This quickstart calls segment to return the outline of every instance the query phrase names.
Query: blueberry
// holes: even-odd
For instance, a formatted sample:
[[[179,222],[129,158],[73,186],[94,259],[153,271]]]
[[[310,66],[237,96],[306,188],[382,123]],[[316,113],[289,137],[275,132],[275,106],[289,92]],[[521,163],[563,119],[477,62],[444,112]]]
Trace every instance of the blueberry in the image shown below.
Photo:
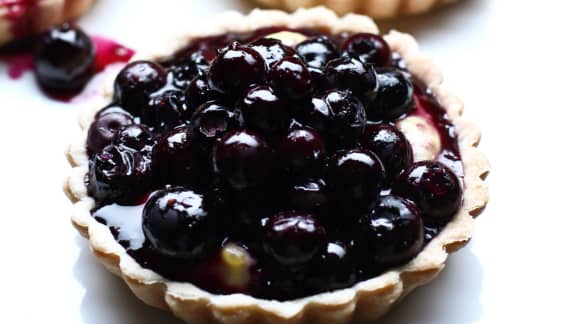
[[[336,117],[330,106],[326,102],[323,98],[317,98],[315,97],[305,104],[302,109],[298,113],[298,121],[305,125],[314,129],[321,134],[327,136],[333,129],[333,125]]]
[[[385,171],[381,162],[377,156],[372,152],[368,150],[353,149],[339,151],[332,156],[328,164],[326,180],[331,197],[336,204],[343,210],[351,210],[358,211],[369,210],[375,202],[381,189],[382,182],[385,176]],[[340,213],[345,217],[352,216],[350,213]]]
[[[325,36],[321,36],[306,40],[296,46],[296,51],[304,60],[309,66],[317,68],[323,68],[325,64],[331,60],[338,58],[340,54],[333,43]]]
[[[296,52],[291,48],[282,44],[280,40],[269,38],[262,38],[250,44],[250,47],[259,53],[266,62],[269,67],[270,67],[282,59],[286,57],[293,57],[297,56]]]
[[[142,226],[145,236],[155,250],[166,256],[181,258],[198,258],[206,255],[217,247],[217,235],[213,225],[208,203],[205,196],[189,188],[178,187],[155,192],[145,205],[143,212]]]
[[[350,145],[354,142],[364,133],[367,122],[365,108],[362,102],[349,91],[336,90],[328,92],[323,98],[334,114],[334,121],[329,130],[337,147],[345,147]]]
[[[319,213],[324,212],[329,202],[328,192],[325,181],[321,179],[310,179],[308,180],[303,180],[290,186],[288,193],[288,206],[293,209],[296,210],[313,213]]]
[[[367,110],[368,118],[372,121],[377,122],[394,120],[402,116],[410,113],[414,109],[413,92],[414,92],[412,82],[400,71],[385,69],[387,70],[379,70],[378,77],[379,84],[375,100],[368,106]]]
[[[350,57],[343,57],[331,61],[326,65],[325,72],[327,81],[332,87],[344,90],[351,90],[359,99],[370,101],[375,97],[378,86],[378,82],[376,73],[373,67],[370,65],[362,63],[359,59]]]
[[[197,108],[191,118],[190,135],[202,148],[208,155],[211,151],[215,141],[221,138],[228,132],[240,128],[243,124],[242,116],[240,112],[229,107],[225,104],[217,101],[210,101]]]
[[[285,103],[277,97],[274,90],[267,86],[252,86],[239,102],[238,106],[242,113],[246,122],[246,126],[268,138],[276,139],[281,135],[285,133],[288,128],[290,121],[290,113]]]
[[[275,91],[283,98],[293,100],[297,100],[307,96],[312,92],[312,80],[308,69],[301,60],[295,57],[287,57],[282,59],[272,66],[269,75],[270,82]]]
[[[379,157],[385,168],[388,180],[390,181],[394,179],[411,165],[413,161],[413,152],[410,144],[402,132],[393,126],[386,124],[368,125],[362,141],[362,147],[372,151]]]
[[[138,151],[151,152],[152,149],[156,142],[155,141],[153,135],[145,125],[132,124],[124,127],[117,133],[114,143],[117,145]]]
[[[202,159],[203,155],[199,154],[199,148],[189,135],[190,131],[188,127],[178,127],[166,133],[159,139],[152,152],[152,165],[155,176],[163,183],[169,184],[202,186],[208,176],[208,171],[206,158]]]
[[[220,94],[216,91],[210,88],[205,76],[198,76],[191,80],[187,88],[186,87],[185,97],[187,106],[192,112],[199,106],[209,101],[216,100],[220,98]]]
[[[88,153],[92,155],[97,153],[107,146],[112,143],[118,132],[124,127],[134,123],[133,117],[128,113],[121,109],[112,107],[113,108],[105,108],[98,114],[88,130],[87,139],[87,147]]]
[[[307,278],[306,282],[314,292],[331,291],[349,287],[355,283],[357,279],[355,271],[354,260],[353,254],[348,244],[339,241],[335,241],[327,244],[324,251],[320,253],[319,257],[315,260],[306,273]]]
[[[246,90],[250,85],[258,83],[265,79],[266,71],[266,64],[264,60],[256,50],[239,44],[238,42],[234,42],[214,59],[211,64],[208,74],[208,80],[210,87],[218,91],[223,94],[239,94]]]
[[[297,128],[292,130],[282,139],[278,148],[278,163],[282,166],[284,171],[288,177],[304,178],[303,177],[318,175],[324,165],[326,156],[326,150],[324,142],[320,135],[314,130],[307,128]]]
[[[444,224],[450,221],[459,209],[462,203],[462,197],[463,191],[458,177],[447,167],[441,163],[433,161],[422,161],[414,164],[400,176],[393,186],[393,193],[414,201],[421,210],[426,224]]]
[[[248,130],[239,130],[229,132],[215,146],[213,156],[213,168],[216,173],[221,176],[236,190],[242,190],[262,183],[268,180],[273,170],[273,152],[267,143],[260,136],[253,132]]]
[[[269,256],[279,265],[291,268],[298,268],[303,266],[312,261],[317,254],[324,250],[326,243],[326,231],[314,215],[296,212],[281,212],[270,218],[266,223],[264,229],[264,249]]]
[[[189,113],[184,101],[184,94],[178,90],[168,90],[152,96],[146,106],[142,109],[141,116],[141,121],[150,126],[157,132],[161,132],[169,130],[177,126],[185,123]]]
[[[345,40],[342,46],[342,51],[351,57],[357,57],[363,62],[372,64],[376,66],[385,66],[389,64],[391,60],[391,51],[386,41],[379,35],[367,33],[359,33],[353,35]]]
[[[367,215],[360,220],[359,225],[358,242],[359,252],[363,257],[365,262],[373,262],[377,265],[386,266],[393,266],[407,262],[418,254],[423,247],[424,237],[424,230],[423,223],[420,211],[412,202],[396,196],[388,195],[380,198],[376,207]]]
[[[77,91],[82,89],[95,72],[95,48],[90,38],[81,30],[68,24],[64,24],[52,28],[39,38],[38,45],[35,54],[35,72],[36,78],[40,85],[46,89],[50,90],[65,91]]]
[[[188,56],[184,59],[179,61],[168,69],[168,73],[172,76],[172,82],[174,85],[176,87],[183,90],[187,88],[191,80],[200,75],[205,75],[210,64],[203,55],[199,52],[194,52]]]
[[[143,198],[152,188],[152,174],[150,168],[150,162],[148,158],[139,152],[121,146],[109,145],[97,154],[95,156],[90,165],[89,174],[89,191],[92,196],[99,201],[112,202],[129,205],[134,205],[139,203]]]
[[[145,107],[150,99],[150,95],[164,87],[167,81],[167,75],[163,68],[156,63],[148,61],[135,61],[123,68],[117,76],[114,83],[114,95],[115,101],[119,103],[122,107],[134,115],[139,117],[143,107]]]

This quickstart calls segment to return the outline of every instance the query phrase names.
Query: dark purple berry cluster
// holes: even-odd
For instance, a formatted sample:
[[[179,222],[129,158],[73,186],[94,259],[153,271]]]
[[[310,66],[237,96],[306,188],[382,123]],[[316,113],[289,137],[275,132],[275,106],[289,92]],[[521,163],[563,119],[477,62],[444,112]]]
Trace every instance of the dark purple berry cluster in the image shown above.
[[[167,65],[146,61],[136,61],[126,66],[116,78],[113,104],[99,112],[89,130],[87,148],[90,155],[89,190],[99,203],[140,204],[151,192],[143,214],[143,229],[148,242],[162,255],[202,262],[202,258],[220,248],[223,241],[236,241],[249,250],[261,272],[260,286],[277,298],[286,298],[349,286],[365,273],[373,274],[406,262],[420,252],[425,243],[425,226],[444,226],[460,207],[462,192],[460,181],[448,167],[433,161],[413,163],[412,148],[406,138],[394,125],[394,121],[409,114],[414,106],[414,92],[410,76],[395,67],[387,43],[376,34],[354,34],[336,43],[326,36],[312,37],[291,48],[272,38],[262,38],[247,44],[234,41],[209,60],[198,50]]]

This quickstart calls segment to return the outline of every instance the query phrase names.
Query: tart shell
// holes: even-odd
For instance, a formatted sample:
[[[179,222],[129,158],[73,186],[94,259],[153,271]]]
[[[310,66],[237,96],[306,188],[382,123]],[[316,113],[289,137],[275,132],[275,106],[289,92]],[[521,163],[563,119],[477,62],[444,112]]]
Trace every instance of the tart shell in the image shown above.
[[[456,2],[457,0],[252,0],[257,3],[271,8],[280,8],[292,11],[301,8],[309,8],[320,5],[325,6],[333,10],[339,14],[345,14],[351,12],[368,15],[375,18],[391,18],[399,16],[420,14],[438,6]]]
[[[95,0],[37,0],[37,2],[29,1],[23,1],[19,5],[17,0],[12,4],[0,4],[0,45],[7,43],[13,40],[26,37],[32,34],[43,32],[53,25],[57,25],[78,17],[84,13],[91,7]],[[18,6],[21,13],[17,15],[17,19],[10,11],[9,6]],[[19,28],[18,26],[22,26],[25,30],[16,33],[15,30]],[[8,3],[13,3],[9,0]]]
[[[64,191],[74,204],[72,222],[79,232],[88,239],[95,256],[113,273],[123,278],[134,294],[146,304],[171,311],[177,317],[189,323],[272,323],[276,324],[325,323],[335,324],[373,320],[382,316],[396,303],[415,288],[432,280],[444,267],[448,254],[462,247],[470,240],[473,228],[473,218],[481,212],[488,200],[488,190],[483,180],[489,172],[489,163],[476,147],[480,139],[480,132],[475,125],[462,119],[463,104],[459,99],[441,87],[442,75],[430,59],[419,54],[415,40],[409,35],[393,31],[384,36],[393,50],[401,54],[411,72],[424,81],[447,111],[449,118],[456,127],[465,173],[465,187],[463,205],[455,217],[436,238],[431,241],[419,255],[406,265],[391,270],[377,277],[358,283],[352,287],[286,302],[259,299],[243,294],[217,295],[206,292],[189,283],[173,282],[139,265],[113,237],[109,229],[95,220],[90,212],[95,205],[94,200],[88,195],[84,179],[88,169],[88,159],[85,148],[86,133],[95,113],[101,106],[93,106],[79,119],[83,134],[79,142],[70,145],[67,149],[67,157],[73,168],[64,183]],[[256,10],[246,16],[236,13],[225,14],[210,27],[202,26],[183,37],[164,46],[157,46],[165,51],[151,55],[143,54],[136,58],[156,59],[170,54],[195,38],[232,32],[245,32],[272,26],[284,26],[290,28],[320,28],[332,33],[345,31],[379,33],[378,28],[370,18],[351,14],[340,18],[333,12],[324,8],[301,9],[292,14],[269,10]],[[102,93],[103,101],[110,100],[112,87],[108,86]]]

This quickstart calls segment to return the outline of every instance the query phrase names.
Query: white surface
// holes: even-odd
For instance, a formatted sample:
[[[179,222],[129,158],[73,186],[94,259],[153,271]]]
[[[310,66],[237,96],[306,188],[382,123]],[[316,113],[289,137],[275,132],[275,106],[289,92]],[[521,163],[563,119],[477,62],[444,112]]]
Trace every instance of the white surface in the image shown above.
[[[576,315],[571,307],[576,286],[572,276],[576,217],[573,206],[576,178],[573,171],[575,128],[574,80],[576,51],[572,45],[576,28],[573,1],[559,0],[468,0],[426,16],[393,22],[396,28],[413,33],[420,41],[422,50],[434,57],[444,70],[447,84],[466,101],[466,114],[483,128],[482,150],[490,157],[493,171],[489,179],[492,198],[486,212],[479,218],[473,243],[450,258],[447,269],[433,283],[414,292],[381,323],[576,323]],[[0,230],[0,276],[3,282],[0,291],[0,323],[9,323],[170,324],[179,322],[167,314],[145,306],[135,299],[121,281],[105,271],[91,256],[86,243],[69,224],[70,204],[61,192],[60,185],[68,166],[63,155],[65,144],[77,134],[77,107],[48,101],[37,91],[30,74],[16,82],[6,80],[5,66],[0,63],[0,106],[2,113],[0,132],[0,172],[2,215]],[[157,26],[185,28],[187,23],[225,9],[248,10],[241,0],[181,1],[101,0],[93,11],[79,22],[91,33],[113,37],[130,46],[149,46]]]

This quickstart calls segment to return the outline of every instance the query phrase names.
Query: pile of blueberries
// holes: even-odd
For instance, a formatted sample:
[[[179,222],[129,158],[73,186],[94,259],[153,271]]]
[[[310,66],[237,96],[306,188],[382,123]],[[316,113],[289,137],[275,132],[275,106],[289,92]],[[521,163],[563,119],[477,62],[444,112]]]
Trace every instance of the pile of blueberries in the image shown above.
[[[143,228],[147,241],[163,256],[201,261],[221,248],[224,240],[236,242],[246,248],[259,265],[275,275],[292,279],[306,277],[309,290],[318,292],[348,286],[357,281],[360,273],[376,274],[384,269],[407,262],[423,249],[425,226],[440,227],[450,221],[462,202],[462,189],[458,177],[441,163],[430,161],[413,163],[411,144],[393,124],[414,109],[414,92],[410,75],[394,66],[389,45],[378,35],[361,33],[347,36],[338,46],[327,36],[312,36],[292,48],[275,39],[263,38],[248,44],[232,42],[210,61],[199,51],[172,61],[168,66],[149,61],[136,61],[126,66],[115,79],[113,104],[98,112],[88,132],[87,148],[90,158],[88,181],[89,192],[101,206],[112,203],[127,205],[146,203],[143,215]]]

